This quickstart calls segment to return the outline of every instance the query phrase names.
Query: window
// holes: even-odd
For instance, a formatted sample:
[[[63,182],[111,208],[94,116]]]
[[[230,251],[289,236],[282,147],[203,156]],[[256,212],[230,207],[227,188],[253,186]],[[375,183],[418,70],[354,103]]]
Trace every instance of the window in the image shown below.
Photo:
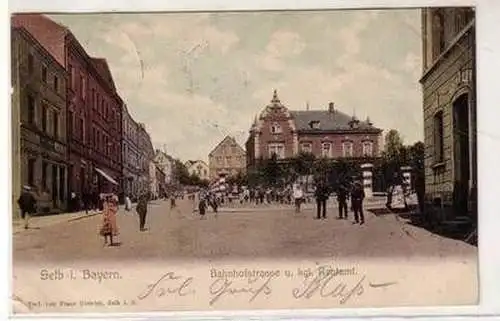
[[[93,138],[93,149],[94,147],[94,150],[97,145],[97,132],[95,127],[92,128]]]
[[[332,148],[331,143],[322,143],[322,157],[332,158]]]
[[[231,156],[227,156],[226,159],[226,163],[229,167],[231,165],[232,161],[232,157]]]
[[[320,121],[311,121],[309,124],[310,128],[313,129],[319,129],[320,127]]]
[[[86,84],[85,79],[83,75],[80,75],[80,92],[81,98],[83,98],[84,100],[85,96]]]
[[[59,135],[59,121],[58,114],[55,110],[53,113],[53,130],[54,138],[56,138],[57,139]]]
[[[222,165],[222,157],[218,156],[216,158],[217,164]]]
[[[79,135],[80,139],[84,140],[84,123],[83,118],[79,118]]]
[[[42,184],[42,188],[45,189],[48,187],[47,180],[47,171],[48,165],[44,160],[42,163],[42,176],[41,180]]]
[[[35,122],[35,101],[33,96],[29,95],[28,96],[28,123],[30,124],[34,124]]]
[[[54,91],[57,93],[59,89],[59,80],[57,76],[54,76],[54,81],[53,83]]]
[[[284,144],[276,143],[272,143],[274,144],[269,144],[268,149],[270,158],[275,154],[278,159],[284,159],[285,157],[285,151]]]
[[[45,133],[47,131],[47,127],[48,113],[48,109],[46,105],[42,105],[42,129]]]
[[[311,153],[312,151],[312,147],[311,143],[301,143],[301,151],[305,153]]]
[[[271,127],[271,133],[274,134],[278,134],[282,132],[281,126],[277,123],[273,123]]]
[[[70,138],[73,132],[74,120],[74,115],[72,111],[69,111],[68,114],[68,128],[70,132],[69,131],[68,135]]]
[[[363,142],[363,156],[373,156],[373,146],[372,142],[365,141],[367,142]]]
[[[74,81],[75,83],[74,78],[74,68],[70,63],[68,67],[69,73],[69,77],[70,87],[73,91],[74,89],[74,84],[75,86]]]
[[[343,153],[343,157],[352,157],[353,155],[353,143],[351,142],[344,142],[342,147]]]
[[[35,165],[36,159],[29,159],[28,162],[28,167],[27,172],[28,176],[27,178],[29,187],[34,185],[35,167]]]
[[[436,163],[440,163],[444,161],[444,128],[443,115],[443,111],[440,111],[435,114],[434,119],[434,161]]]
[[[47,81],[47,70],[46,66],[42,66],[42,80],[45,84]]]
[[[31,73],[33,72],[34,68],[34,58],[33,54],[29,53],[28,56],[28,72]]]

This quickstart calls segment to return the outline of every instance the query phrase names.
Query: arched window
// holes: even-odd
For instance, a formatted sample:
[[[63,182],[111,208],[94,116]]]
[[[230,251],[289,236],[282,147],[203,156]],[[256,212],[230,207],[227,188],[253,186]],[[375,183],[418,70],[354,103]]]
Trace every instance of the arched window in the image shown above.
[[[276,122],[271,125],[271,133],[274,134],[278,134],[282,132],[281,125],[280,127],[279,123]]]

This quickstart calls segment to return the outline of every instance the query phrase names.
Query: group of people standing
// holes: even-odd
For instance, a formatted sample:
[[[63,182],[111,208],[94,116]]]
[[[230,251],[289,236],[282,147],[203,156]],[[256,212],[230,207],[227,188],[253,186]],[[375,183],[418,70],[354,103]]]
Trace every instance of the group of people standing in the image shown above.
[[[353,183],[340,183],[336,191],[325,181],[316,181],[314,195],[316,202],[316,219],[326,219],[327,215],[327,201],[332,193],[335,191],[337,198],[339,214],[338,219],[348,219],[348,200],[351,199],[351,208],[354,213],[354,217],[355,223],[362,224],[365,222],[363,208],[363,201],[365,197],[364,189],[362,184],[359,180]],[[303,184],[299,183],[294,185],[293,190],[293,194],[296,212],[300,212],[301,204],[305,202],[305,194]]]

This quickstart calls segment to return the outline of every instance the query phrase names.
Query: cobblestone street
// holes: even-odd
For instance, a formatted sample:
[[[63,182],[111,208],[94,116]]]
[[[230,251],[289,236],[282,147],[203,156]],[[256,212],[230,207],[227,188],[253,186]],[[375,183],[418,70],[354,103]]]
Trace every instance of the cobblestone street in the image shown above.
[[[118,215],[121,245],[116,247],[103,247],[103,240],[98,234],[101,214],[77,220],[60,221],[53,224],[20,231],[13,236],[13,250],[14,262],[49,262],[77,260],[152,259],[170,260],[192,258],[207,259],[268,258],[281,259],[327,257],[332,258],[355,257],[393,257],[416,258],[424,256],[443,257],[448,256],[477,255],[477,248],[459,241],[444,238],[407,224],[392,215],[376,216],[365,210],[366,224],[362,226],[352,224],[352,212],[348,220],[338,220],[334,203],[330,201],[327,220],[314,220],[315,214],[312,203],[298,215],[290,205],[278,205],[256,208],[222,208],[218,216],[209,211],[204,220],[192,213],[193,203],[186,199],[178,202],[178,207],[171,212],[168,201],[155,201],[150,204],[147,220],[148,231],[139,233],[138,218],[136,212],[125,212],[122,208]]]

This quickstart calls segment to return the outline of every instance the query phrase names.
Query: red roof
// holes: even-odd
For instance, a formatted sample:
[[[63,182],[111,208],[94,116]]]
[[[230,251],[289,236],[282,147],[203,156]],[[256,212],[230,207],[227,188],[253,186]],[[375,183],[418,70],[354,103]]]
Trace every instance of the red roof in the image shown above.
[[[65,38],[69,31],[67,28],[53,21],[47,17],[41,14],[14,14],[11,18],[12,27],[22,27],[28,31],[33,37],[37,39],[42,46],[63,66],[65,66]]]
[[[116,91],[116,89],[110,69],[106,59],[104,58],[97,58],[91,57],[92,61],[94,65],[103,78],[107,81],[114,91]]]

